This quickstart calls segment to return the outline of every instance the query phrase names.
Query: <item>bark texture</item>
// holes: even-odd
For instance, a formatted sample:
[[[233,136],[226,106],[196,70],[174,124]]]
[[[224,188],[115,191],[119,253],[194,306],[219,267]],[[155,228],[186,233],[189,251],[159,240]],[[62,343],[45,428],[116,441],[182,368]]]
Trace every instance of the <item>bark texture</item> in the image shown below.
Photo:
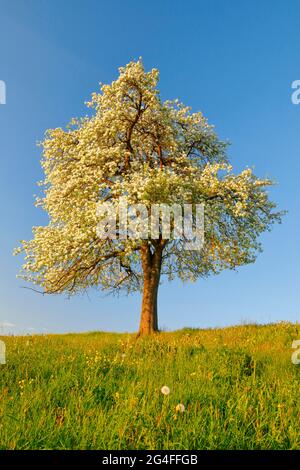
[[[158,289],[160,280],[162,259],[162,246],[157,246],[153,252],[151,250],[149,244],[142,246],[141,252],[141,256],[144,279],[142,303],[141,316],[139,331],[139,335],[148,335],[158,331],[157,303],[158,295]]]

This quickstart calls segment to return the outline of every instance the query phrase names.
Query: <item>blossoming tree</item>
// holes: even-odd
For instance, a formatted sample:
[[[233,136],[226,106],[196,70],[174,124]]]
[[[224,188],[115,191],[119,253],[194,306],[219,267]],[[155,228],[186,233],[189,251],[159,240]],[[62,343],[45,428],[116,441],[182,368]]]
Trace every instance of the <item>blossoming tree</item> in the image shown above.
[[[267,179],[258,179],[249,168],[238,174],[234,174],[226,156],[226,144],[220,140],[201,113],[194,113],[177,100],[162,102],[157,88],[158,71],[154,69],[146,73],[140,60],[121,68],[118,79],[109,85],[102,85],[100,93],[94,93],[88,106],[94,110],[91,116],[80,119],[73,119],[67,129],[58,128],[47,131],[43,146],[42,164],[45,174],[42,197],[35,202],[49,214],[49,225],[33,227],[33,240],[23,242],[17,252],[25,252],[25,263],[20,276],[42,287],[44,293],[55,294],[66,292],[71,294],[94,287],[114,292],[124,289],[127,293],[138,290],[143,292],[139,334],[146,335],[158,330],[157,309],[158,290],[162,274],[170,280],[177,276],[183,280],[193,280],[253,262],[260,248],[259,235],[280,219],[280,213],[275,210],[275,204],[270,201],[266,189],[273,183]],[[205,209],[204,244],[202,250],[184,250],[182,239],[164,239],[161,230],[157,238],[131,239],[110,238],[100,239],[97,235],[97,206],[108,201],[115,203],[125,195],[129,204],[143,203],[149,210],[153,204],[203,204]]]

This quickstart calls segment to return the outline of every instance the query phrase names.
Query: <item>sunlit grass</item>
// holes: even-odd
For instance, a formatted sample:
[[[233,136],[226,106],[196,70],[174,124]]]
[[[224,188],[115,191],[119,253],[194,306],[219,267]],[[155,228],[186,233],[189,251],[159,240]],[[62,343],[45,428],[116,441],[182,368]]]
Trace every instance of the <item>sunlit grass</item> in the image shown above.
[[[101,333],[15,337],[4,337],[7,348],[7,365],[0,366],[0,448],[5,449],[244,449],[300,449],[299,421],[300,417],[299,389],[300,383],[300,367],[291,363],[292,341],[300,338],[300,325],[281,323],[267,326],[248,325],[223,329],[199,330],[184,330],[172,333],[161,333],[151,338],[136,339],[135,335]],[[171,392],[165,395],[161,390],[165,385]]]

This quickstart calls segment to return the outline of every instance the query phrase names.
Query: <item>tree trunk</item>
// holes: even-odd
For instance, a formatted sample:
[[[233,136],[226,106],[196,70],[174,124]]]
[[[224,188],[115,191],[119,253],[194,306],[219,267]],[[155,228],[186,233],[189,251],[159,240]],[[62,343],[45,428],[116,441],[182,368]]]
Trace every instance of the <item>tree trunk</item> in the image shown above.
[[[158,331],[157,304],[159,282],[160,280],[162,257],[162,247],[158,247],[152,254],[149,245],[143,245],[141,252],[142,265],[144,277],[144,281],[142,302],[141,317],[139,331],[139,335],[148,335]]]

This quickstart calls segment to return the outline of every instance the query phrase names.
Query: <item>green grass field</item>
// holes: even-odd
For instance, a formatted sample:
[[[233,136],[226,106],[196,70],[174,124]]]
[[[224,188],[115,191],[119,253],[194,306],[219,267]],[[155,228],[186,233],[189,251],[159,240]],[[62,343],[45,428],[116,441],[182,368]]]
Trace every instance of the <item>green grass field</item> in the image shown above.
[[[0,365],[0,449],[200,449],[300,449],[299,421],[300,417],[300,367],[291,363],[292,341],[300,338],[300,324],[281,323],[267,326],[248,325],[221,329],[199,330],[184,330],[172,333],[161,333],[151,338],[136,339],[135,335],[100,333],[14,337],[3,337],[7,348],[7,365]],[[170,395],[162,395],[161,388],[165,385],[170,388]],[[184,412],[176,411],[176,406],[180,403],[186,407]]]

